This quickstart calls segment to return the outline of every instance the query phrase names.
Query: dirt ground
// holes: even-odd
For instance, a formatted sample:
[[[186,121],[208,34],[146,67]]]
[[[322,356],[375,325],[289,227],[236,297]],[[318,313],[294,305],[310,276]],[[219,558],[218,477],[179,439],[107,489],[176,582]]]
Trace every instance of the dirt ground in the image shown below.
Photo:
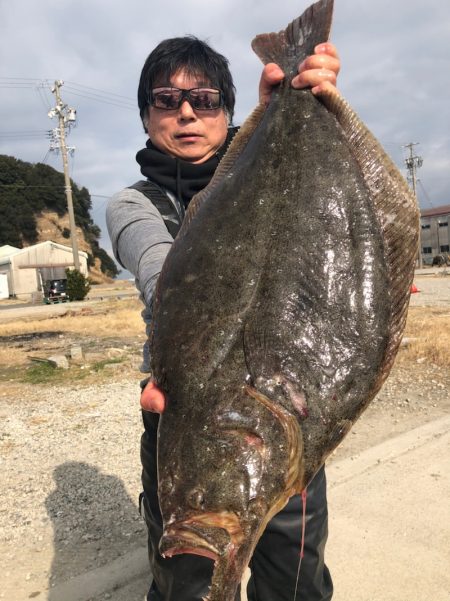
[[[137,392],[140,375],[136,368],[142,339],[125,341],[112,335],[106,346],[91,332],[69,340],[62,334],[0,341],[12,351],[15,345],[24,345],[38,354],[53,352],[79,344],[104,357],[106,352],[125,355],[125,360],[114,364],[100,374],[93,373],[94,383],[73,382],[69,385],[25,384],[0,373],[3,386],[0,396],[0,465],[2,496],[0,502],[0,567],[3,583],[0,589],[0,600],[21,601],[34,598],[44,601],[142,601],[149,578],[138,572],[137,563],[142,562],[145,532],[137,510],[137,496],[139,492],[139,439],[141,431]],[[450,414],[450,374],[448,369],[428,362],[419,362],[412,366],[396,365],[382,390],[329,461],[330,469],[387,440],[399,437],[425,424],[435,422]],[[443,271],[415,276],[415,283],[421,292],[411,296],[411,306],[444,307],[450,309],[450,277]],[[101,590],[91,583],[84,592],[71,585],[87,574],[103,574],[122,569],[126,560],[132,561],[130,581],[118,587]],[[442,596],[393,597],[385,594],[384,598],[398,601],[447,600]],[[11,319],[12,314],[0,307],[0,319]],[[351,492],[364,498],[364,490]],[[358,600],[374,601],[359,594]],[[345,598],[336,592],[337,601]],[[448,506],[442,516],[449,516]],[[356,598],[346,594],[346,601]],[[387,464],[385,475],[389,477]]]

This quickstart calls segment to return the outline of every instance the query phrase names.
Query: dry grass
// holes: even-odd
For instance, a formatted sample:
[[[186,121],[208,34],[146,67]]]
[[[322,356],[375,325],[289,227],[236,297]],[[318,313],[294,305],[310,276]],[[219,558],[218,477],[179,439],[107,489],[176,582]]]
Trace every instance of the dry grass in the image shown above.
[[[121,300],[114,299],[103,302],[76,313],[68,307],[67,314],[48,319],[0,324],[0,336],[12,336],[44,332],[62,332],[63,336],[73,334],[82,340],[94,336],[99,339],[105,339],[105,347],[112,345],[108,339],[136,341],[135,353],[140,353],[140,345],[144,337],[144,328],[141,316],[142,304],[137,299]],[[408,342],[402,346],[396,361],[405,366],[420,363],[432,363],[445,368],[450,367],[450,313],[448,308],[418,307],[410,307],[404,339]],[[17,379],[23,380],[24,366],[28,375],[40,370],[38,366],[30,364],[29,357],[35,354],[40,356],[39,352],[30,352],[31,344],[25,343],[22,348],[7,344],[0,346],[0,380],[2,384],[15,385]],[[115,362],[110,357],[107,360],[91,366],[89,371],[75,365],[68,371],[57,370],[62,382],[72,378],[88,382],[92,379],[98,380],[100,371],[105,372],[103,363]],[[139,364],[139,358],[136,354],[130,364],[135,365]],[[114,375],[105,373],[104,377],[111,377]],[[120,369],[117,376],[124,372]]]
[[[140,362],[141,345],[145,337],[144,325],[141,317],[142,303],[136,299],[119,300],[112,299],[103,301],[88,307],[74,309],[68,306],[64,315],[32,321],[21,320],[0,324],[0,335],[3,339],[0,348],[0,386],[9,397],[15,397],[17,384],[50,384],[68,385],[76,381],[80,385],[87,385],[136,373]],[[80,365],[75,361],[70,361],[70,369],[53,369],[49,363],[29,361],[33,358],[45,359],[52,355],[68,354],[69,350],[73,344],[81,346],[85,355],[85,361]],[[112,350],[117,351],[115,355],[110,355]],[[26,336],[23,340],[15,337]],[[113,372],[114,364],[119,364]]]
[[[65,315],[33,321],[20,321],[0,324],[0,336],[10,336],[28,333],[59,331],[77,334],[89,334],[101,337],[116,336],[125,337],[142,334],[144,330],[141,314],[143,304],[139,301],[134,299],[122,301],[113,300],[104,302],[93,308],[87,308],[80,311],[72,311],[69,307]]]
[[[407,343],[401,350],[397,359],[399,363],[433,363],[441,367],[450,367],[450,313],[448,308],[418,307],[411,307],[409,311],[404,338]]]
[[[0,347],[0,365],[10,365],[20,363],[22,363],[23,351],[22,349]]]

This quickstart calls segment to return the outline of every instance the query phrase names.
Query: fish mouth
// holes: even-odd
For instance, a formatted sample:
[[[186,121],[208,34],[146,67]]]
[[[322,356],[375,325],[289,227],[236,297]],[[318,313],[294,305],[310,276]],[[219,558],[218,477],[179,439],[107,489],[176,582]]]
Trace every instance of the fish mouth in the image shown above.
[[[233,555],[244,539],[244,534],[239,519],[234,512],[209,512],[195,515],[185,520],[168,524],[165,528],[159,546],[161,555],[166,558],[185,553],[199,555],[217,561],[220,557]]]
[[[219,551],[204,538],[198,535],[190,529],[180,527],[175,529],[171,529],[165,533],[161,539],[159,547],[160,554],[165,558],[170,558],[176,555],[187,554],[196,555],[209,558],[216,562],[220,556]]]

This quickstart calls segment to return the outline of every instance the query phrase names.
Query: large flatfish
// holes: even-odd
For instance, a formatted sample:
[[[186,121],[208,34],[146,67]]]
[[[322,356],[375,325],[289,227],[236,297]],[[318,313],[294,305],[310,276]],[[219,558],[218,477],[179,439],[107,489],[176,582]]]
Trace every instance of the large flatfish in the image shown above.
[[[193,199],[187,217],[165,263],[157,288],[152,339],[153,373],[169,402],[159,424],[158,443],[159,494],[165,528],[160,545],[161,554],[197,553],[216,560],[209,601],[232,601],[245,567],[268,521],[295,494],[301,492],[381,387],[394,361],[405,323],[418,241],[418,213],[416,202],[402,176],[371,133],[337,91],[329,91],[318,99],[308,90],[293,90],[290,83],[299,62],[312,53],[315,45],[329,38],[333,0],[320,0],[281,32],[256,36],[252,46],[264,62],[276,62],[287,74],[268,106],[258,106],[233,141],[209,186]]]

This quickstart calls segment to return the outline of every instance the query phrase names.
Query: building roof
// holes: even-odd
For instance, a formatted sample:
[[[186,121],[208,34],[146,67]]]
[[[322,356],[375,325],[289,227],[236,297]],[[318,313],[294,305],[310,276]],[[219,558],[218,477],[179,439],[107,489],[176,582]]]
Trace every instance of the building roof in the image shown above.
[[[429,217],[445,215],[450,215],[450,204],[446,204],[448,205],[443,205],[436,207],[430,208],[432,209],[421,210],[421,217]]]
[[[8,257],[20,251],[21,249],[14,247],[10,245],[4,245],[0,247],[0,258],[7,257]]]
[[[34,245],[28,246],[20,249],[7,245],[0,247],[0,265],[8,264],[10,261],[10,257],[14,255],[14,256],[27,253],[31,250],[49,246],[72,253],[72,248],[61,244],[50,241],[45,241]],[[78,251],[78,254],[82,256],[87,259],[89,255],[83,251]]]
[[[32,249],[39,249],[40,247],[49,246],[72,253],[72,248],[52,241],[45,241],[34,245],[27,246],[21,249],[6,245],[0,248],[0,257],[5,257],[17,254],[23,254],[28,252]],[[87,259],[88,255],[86,252],[79,250],[78,253],[83,256]],[[2,252],[3,250],[8,248],[13,250],[10,252]]]

